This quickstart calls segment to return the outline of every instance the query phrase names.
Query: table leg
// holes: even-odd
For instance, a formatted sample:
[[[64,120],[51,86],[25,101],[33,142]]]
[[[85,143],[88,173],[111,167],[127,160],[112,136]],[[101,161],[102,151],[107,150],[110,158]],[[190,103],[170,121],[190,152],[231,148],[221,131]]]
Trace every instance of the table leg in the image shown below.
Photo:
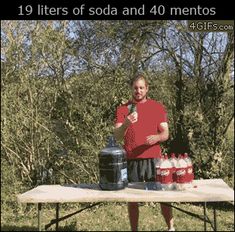
[[[58,231],[59,221],[59,203],[56,203],[56,231]]]
[[[41,215],[42,203],[38,203],[38,231],[41,231]]]
[[[206,226],[207,221],[206,223],[207,219],[206,210],[206,203],[205,201],[203,205],[204,215],[204,231],[208,230],[207,229],[207,224]]]
[[[217,227],[216,214],[216,209],[215,204],[214,202],[213,207],[214,221],[214,231],[217,231]]]

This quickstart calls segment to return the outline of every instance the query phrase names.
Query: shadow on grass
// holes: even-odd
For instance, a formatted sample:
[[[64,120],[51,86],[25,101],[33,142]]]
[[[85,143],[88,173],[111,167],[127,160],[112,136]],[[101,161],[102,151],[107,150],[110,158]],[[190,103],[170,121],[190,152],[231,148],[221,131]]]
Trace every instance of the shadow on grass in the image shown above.
[[[38,231],[38,228],[37,227],[25,226],[12,226],[2,225],[1,227],[1,231]],[[77,231],[77,229],[75,224],[71,223],[71,225],[61,226],[59,226],[58,231]],[[47,230],[51,231],[56,230],[52,227]],[[42,225],[42,230],[45,231],[44,227]]]
[[[39,230],[35,227],[25,226],[13,226],[1,225],[1,231],[37,231]]]
[[[207,208],[209,209],[213,209],[214,206],[216,210],[221,210],[226,212],[233,211],[234,211],[234,205],[232,203],[228,202],[207,202]],[[203,207],[203,203],[191,203],[194,205]]]

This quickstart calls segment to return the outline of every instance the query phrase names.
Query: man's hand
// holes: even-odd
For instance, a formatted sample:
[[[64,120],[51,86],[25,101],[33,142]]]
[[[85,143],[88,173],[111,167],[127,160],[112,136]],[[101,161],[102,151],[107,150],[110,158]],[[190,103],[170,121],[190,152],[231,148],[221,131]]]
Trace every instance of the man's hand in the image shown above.
[[[146,137],[146,144],[148,145],[152,145],[158,142],[159,140],[159,136],[157,135],[150,135]]]
[[[168,122],[167,124],[167,122],[163,122],[161,123],[160,123],[159,127],[160,133],[159,133],[155,135],[150,135],[146,137],[146,141],[145,144],[150,145],[152,145],[158,142],[162,142],[167,140],[169,136]]]
[[[122,140],[124,136],[129,125],[133,124],[133,123],[137,122],[138,118],[138,113],[136,112],[132,112],[134,113],[129,114],[125,119],[124,123],[118,123],[115,125],[114,134],[115,137],[117,141],[118,141]]]
[[[134,123],[138,121],[138,113],[136,112],[134,112],[130,114],[126,117],[126,124],[129,125]]]

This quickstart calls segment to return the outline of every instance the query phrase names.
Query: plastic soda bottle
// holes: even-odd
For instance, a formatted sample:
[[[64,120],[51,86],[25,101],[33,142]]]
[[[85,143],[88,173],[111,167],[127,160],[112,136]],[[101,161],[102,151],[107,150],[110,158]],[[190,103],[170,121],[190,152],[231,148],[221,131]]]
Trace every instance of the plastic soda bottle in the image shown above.
[[[172,165],[168,158],[167,154],[165,152],[163,160],[160,165],[161,184],[162,191],[163,190],[168,191],[173,189],[172,171]]]
[[[188,187],[192,187],[192,183],[194,179],[194,175],[192,161],[188,155],[188,153],[184,153],[184,160],[186,161],[187,165],[187,179]]]
[[[187,177],[186,172],[187,174],[187,164],[185,160],[184,160],[182,155],[180,154],[178,157],[178,161],[176,167],[176,189],[179,190],[184,190],[186,189]]]
[[[176,189],[176,185],[177,179],[176,173],[177,159],[175,155],[175,153],[171,153],[169,161],[171,162],[172,166],[172,174],[173,186],[173,190]]]
[[[156,183],[156,190],[160,190],[162,189],[161,186],[161,174],[160,167],[162,160],[163,162],[162,155],[160,158],[156,159],[156,163],[155,165],[156,171],[156,175],[155,179]]]

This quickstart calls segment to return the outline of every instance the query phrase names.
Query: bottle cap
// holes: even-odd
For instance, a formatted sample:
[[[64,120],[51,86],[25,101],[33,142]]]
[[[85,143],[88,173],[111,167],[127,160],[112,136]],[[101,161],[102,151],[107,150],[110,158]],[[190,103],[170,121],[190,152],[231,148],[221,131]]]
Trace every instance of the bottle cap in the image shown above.
[[[171,158],[175,158],[175,153],[171,153]]]

